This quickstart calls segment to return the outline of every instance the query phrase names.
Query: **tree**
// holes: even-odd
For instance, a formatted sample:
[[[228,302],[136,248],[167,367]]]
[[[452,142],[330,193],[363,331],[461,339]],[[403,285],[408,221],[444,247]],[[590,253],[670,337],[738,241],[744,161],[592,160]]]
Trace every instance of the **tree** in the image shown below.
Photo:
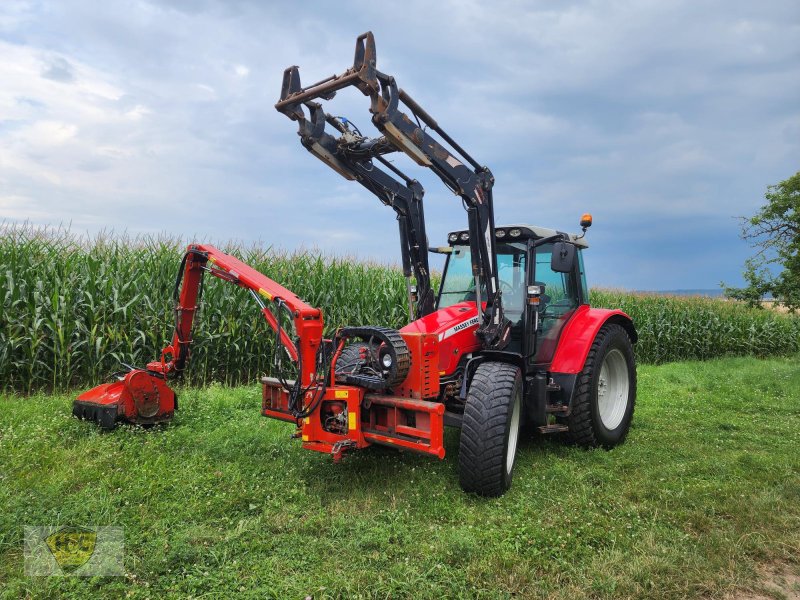
[[[800,171],[790,178],[775,185],[768,186],[765,196],[767,203],[751,218],[742,217],[741,237],[749,241],[754,248],[758,248],[757,254],[745,261],[744,277],[748,285],[743,288],[733,288],[723,285],[727,296],[745,301],[752,306],[759,306],[763,296],[769,293],[792,312],[800,309]]]

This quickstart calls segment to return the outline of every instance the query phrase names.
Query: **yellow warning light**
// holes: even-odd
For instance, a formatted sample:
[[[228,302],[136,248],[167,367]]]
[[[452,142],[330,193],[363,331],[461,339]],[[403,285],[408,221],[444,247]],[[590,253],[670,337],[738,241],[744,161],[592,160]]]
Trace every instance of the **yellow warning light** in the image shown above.
[[[580,225],[584,230],[592,225],[592,215],[589,213],[585,213],[581,216]]]

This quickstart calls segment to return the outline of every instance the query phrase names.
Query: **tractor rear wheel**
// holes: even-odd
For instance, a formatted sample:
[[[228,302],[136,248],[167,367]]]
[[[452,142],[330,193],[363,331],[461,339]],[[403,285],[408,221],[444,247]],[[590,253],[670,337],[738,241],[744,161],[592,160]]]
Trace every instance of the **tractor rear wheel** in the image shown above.
[[[497,497],[505,493],[511,485],[522,416],[523,406],[522,400],[523,388],[521,372],[515,365],[497,362],[484,362],[477,367],[469,388],[461,432],[459,455],[459,479],[463,490],[484,496]]]
[[[582,371],[578,376],[570,414],[568,418],[569,434],[573,442],[584,447],[613,447],[623,442],[629,430],[633,415],[636,396],[636,369],[631,340],[623,327],[615,324],[606,324],[599,331],[591,347]]]

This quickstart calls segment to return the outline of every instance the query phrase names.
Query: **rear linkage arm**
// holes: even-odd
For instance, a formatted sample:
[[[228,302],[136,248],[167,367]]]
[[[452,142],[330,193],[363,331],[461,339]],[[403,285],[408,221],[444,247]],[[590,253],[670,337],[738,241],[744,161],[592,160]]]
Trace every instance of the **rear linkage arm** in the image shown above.
[[[412,195],[406,206],[419,205],[418,218],[407,220],[403,250],[405,271],[411,246],[416,246],[426,258],[417,257],[420,265],[424,259],[427,274],[427,242],[422,213],[421,186],[401,173],[383,158],[383,154],[397,150],[405,152],[419,165],[428,167],[464,202],[468,215],[473,274],[476,279],[476,304],[483,317],[478,333],[485,347],[500,349],[508,343],[509,325],[503,314],[501,292],[498,285],[492,197],[494,178],[488,167],[480,165],[447,134],[430,115],[396,84],[394,78],[377,70],[374,35],[369,31],[357,38],[353,67],[341,74],[332,76],[305,88],[301,87],[298,66],[289,67],[284,73],[281,97],[275,108],[300,124],[300,133],[304,146],[348,179],[355,179],[400,213],[394,203],[388,202],[385,193],[404,188]],[[384,136],[376,140],[364,138],[352,139],[346,126],[340,128],[341,121],[324,114],[314,99],[332,99],[337,91],[352,85],[371,98],[372,122]],[[427,127],[434,131],[473,168],[469,168],[427,132]],[[369,158],[375,158],[405,181],[405,186],[375,167]],[[343,134],[339,139],[324,133],[325,122],[330,123]],[[485,311],[480,296],[482,282],[486,284],[487,295]],[[414,122],[398,107],[401,101],[415,117]],[[306,118],[303,106],[311,112],[311,124]],[[401,242],[404,235],[401,221]],[[424,130],[420,120],[427,126]]]

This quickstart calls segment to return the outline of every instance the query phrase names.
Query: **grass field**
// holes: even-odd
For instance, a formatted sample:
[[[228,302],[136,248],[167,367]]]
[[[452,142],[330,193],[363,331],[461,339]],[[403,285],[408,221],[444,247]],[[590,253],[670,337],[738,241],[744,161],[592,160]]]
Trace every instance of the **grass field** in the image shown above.
[[[456,468],[458,431],[449,431],[444,462],[377,448],[351,456],[337,466],[326,456],[301,450],[288,425],[260,417],[258,387],[183,389],[180,414],[169,428],[148,430],[123,428],[108,434],[70,417],[71,395],[0,398],[0,589],[5,597],[229,597],[256,598],[397,597],[720,598],[733,589],[760,589],[761,567],[781,565],[796,571],[800,554],[800,372],[797,356],[762,360],[739,358],[639,367],[640,394],[628,442],[613,451],[584,451],[548,438],[533,438],[521,445],[513,489],[504,497],[491,501],[463,494],[458,487]],[[22,577],[22,529],[23,525],[123,525],[127,577],[105,579]]]

